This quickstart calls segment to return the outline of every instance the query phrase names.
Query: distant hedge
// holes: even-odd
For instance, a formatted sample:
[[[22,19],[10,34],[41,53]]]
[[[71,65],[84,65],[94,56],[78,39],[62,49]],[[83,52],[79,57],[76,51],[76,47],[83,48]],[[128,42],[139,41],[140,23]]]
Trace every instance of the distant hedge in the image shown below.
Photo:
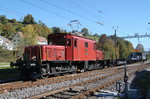
[[[16,59],[15,52],[14,51],[10,51],[2,48],[0,46],[0,62],[9,62],[17,60]]]

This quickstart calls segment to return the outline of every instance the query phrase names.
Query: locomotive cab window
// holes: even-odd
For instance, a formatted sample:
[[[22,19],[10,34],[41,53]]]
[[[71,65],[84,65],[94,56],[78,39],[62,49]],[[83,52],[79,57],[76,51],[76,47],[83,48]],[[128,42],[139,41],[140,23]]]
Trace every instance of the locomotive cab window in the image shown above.
[[[48,44],[53,45],[65,45],[66,43],[66,39],[64,37],[60,36],[55,35],[57,36],[52,36],[48,38]]]
[[[71,46],[71,39],[67,39],[67,46]]]
[[[85,42],[85,47],[88,48],[88,42]]]

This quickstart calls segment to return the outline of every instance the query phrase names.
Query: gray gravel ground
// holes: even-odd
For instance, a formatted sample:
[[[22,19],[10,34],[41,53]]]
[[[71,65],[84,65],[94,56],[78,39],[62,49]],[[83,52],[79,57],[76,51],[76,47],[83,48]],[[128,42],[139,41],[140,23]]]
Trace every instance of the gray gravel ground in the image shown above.
[[[8,92],[0,94],[0,99],[8,99],[12,98],[17,99],[28,98],[32,96],[38,95],[39,94],[48,92],[54,90],[65,87],[71,85],[82,82],[83,81],[89,80],[95,78],[111,74],[109,73],[110,74],[106,74],[94,76],[90,77],[77,79],[68,81],[61,82],[53,84],[40,86],[38,87],[26,88],[21,90],[17,90],[12,92]]]

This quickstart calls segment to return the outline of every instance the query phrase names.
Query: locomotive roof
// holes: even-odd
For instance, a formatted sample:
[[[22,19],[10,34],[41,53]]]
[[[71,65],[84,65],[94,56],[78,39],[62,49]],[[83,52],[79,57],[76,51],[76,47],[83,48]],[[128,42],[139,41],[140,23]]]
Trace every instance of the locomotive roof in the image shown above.
[[[55,33],[53,34],[49,34],[48,37],[51,35],[63,35],[63,36],[67,35],[71,35],[77,37],[83,38],[89,40],[90,40],[97,42],[95,40],[91,39],[81,36],[69,33]]]

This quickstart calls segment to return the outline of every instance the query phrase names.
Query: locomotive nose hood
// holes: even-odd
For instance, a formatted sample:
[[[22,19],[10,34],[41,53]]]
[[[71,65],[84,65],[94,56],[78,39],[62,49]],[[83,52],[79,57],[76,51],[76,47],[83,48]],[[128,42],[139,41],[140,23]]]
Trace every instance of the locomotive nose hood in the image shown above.
[[[25,47],[25,54],[27,55],[28,53],[29,59],[29,60],[33,60],[34,59],[43,61],[50,60],[65,60],[65,47],[64,46],[52,45],[38,45],[34,46],[31,46]]]

